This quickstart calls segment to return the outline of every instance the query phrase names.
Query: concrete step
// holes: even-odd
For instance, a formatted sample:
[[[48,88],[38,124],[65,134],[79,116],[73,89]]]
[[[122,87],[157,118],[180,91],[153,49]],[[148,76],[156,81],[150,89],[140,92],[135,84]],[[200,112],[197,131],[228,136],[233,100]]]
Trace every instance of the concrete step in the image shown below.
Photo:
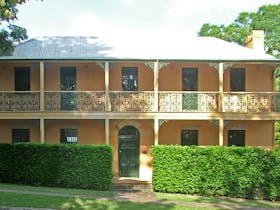
[[[153,189],[151,184],[113,184],[111,190],[114,191],[128,191],[132,192],[147,191],[152,191]]]
[[[148,191],[146,190],[150,191],[154,188],[152,188],[152,183],[149,181],[145,181],[129,179],[116,179],[113,181],[112,190],[115,191]]]

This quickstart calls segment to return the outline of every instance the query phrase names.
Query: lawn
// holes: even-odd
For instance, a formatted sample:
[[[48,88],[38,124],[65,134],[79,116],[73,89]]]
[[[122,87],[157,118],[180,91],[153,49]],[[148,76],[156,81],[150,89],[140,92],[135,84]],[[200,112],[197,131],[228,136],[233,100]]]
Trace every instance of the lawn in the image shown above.
[[[250,207],[267,208],[273,208],[280,209],[280,202],[274,202],[258,200],[247,200],[243,199],[207,197],[186,195],[178,194],[156,193],[156,195],[160,201],[176,201],[172,204],[154,203],[140,203],[124,201],[119,201],[115,199],[116,192],[110,191],[99,191],[79,189],[52,188],[50,187],[35,187],[22,185],[0,184],[0,190],[2,189],[11,190],[11,192],[0,192],[0,207],[2,206],[42,208],[65,209],[95,209],[99,210],[106,209],[112,210],[127,209],[139,210],[137,209],[154,210],[156,209],[161,210],[175,210],[188,209],[192,210],[213,209],[220,209],[219,206],[215,208],[197,207],[189,207],[183,206],[182,202],[190,203],[188,205],[194,203],[198,204],[196,206],[203,205],[203,203],[210,204],[215,204],[212,206],[221,205]],[[102,197],[102,199],[97,199],[98,197]],[[61,196],[62,193],[65,196]]]
[[[218,204],[232,206],[254,207],[261,208],[271,208],[280,209],[280,202],[267,201],[261,200],[253,200],[243,199],[224,197],[209,197],[190,195],[178,194],[160,193],[156,193],[156,195],[160,200],[167,201],[173,201],[188,202],[203,203],[214,204]]]
[[[1,189],[20,190],[40,192],[60,193],[63,193],[71,195],[77,195],[75,196],[82,195],[92,196],[103,197],[112,197],[114,196],[114,192],[110,191],[100,191],[81,189],[63,188],[47,187],[43,187],[35,186],[37,187],[24,185],[5,184],[0,183],[0,189]]]
[[[186,209],[193,210],[202,210],[208,208],[201,208],[189,207],[177,205],[169,205],[150,203],[140,203],[120,201],[112,200],[100,199],[100,200],[75,197],[45,196],[47,195],[34,195],[26,194],[12,193],[0,192],[0,206],[7,206],[20,207],[41,208],[64,209],[79,209],[88,210],[86,209],[92,210],[96,209],[97,210],[119,210],[128,209],[138,210],[142,209],[149,210],[188,210]]]

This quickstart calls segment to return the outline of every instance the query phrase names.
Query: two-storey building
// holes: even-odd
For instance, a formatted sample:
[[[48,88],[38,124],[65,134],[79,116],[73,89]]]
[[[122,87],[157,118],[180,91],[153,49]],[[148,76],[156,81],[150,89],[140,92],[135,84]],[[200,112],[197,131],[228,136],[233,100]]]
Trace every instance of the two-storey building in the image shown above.
[[[0,143],[29,142],[54,143],[107,144],[114,148],[114,172],[116,177],[134,177],[140,180],[151,180],[152,172],[152,160],[150,149],[152,145],[163,144],[196,145],[203,146],[210,145],[231,146],[258,146],[271,149],[274,145],[274,121],[280,119],[280,93],[273,92],[274,70],[280,65],[280,60],[266,54],[262,51],[251,49],[210,37],[198,37],[192,40],[184,40],[178,47],[169,43],[149,44],[145,47],[147,51],[141,54],[133,45],[130,52],[121,53],[115,48],[102,44],[97,38],[87,37],[46,37],[39,39],[31,39],[16,46],[13,56],[0,56]],[[249,45],[257,44],[256,37],[259,32],[254,33]]]

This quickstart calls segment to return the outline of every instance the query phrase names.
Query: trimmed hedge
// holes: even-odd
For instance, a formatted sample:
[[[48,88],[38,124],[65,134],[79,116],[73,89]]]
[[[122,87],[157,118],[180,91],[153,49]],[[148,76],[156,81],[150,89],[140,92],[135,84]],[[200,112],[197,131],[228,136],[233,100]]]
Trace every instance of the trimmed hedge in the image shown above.
[[[268,199],[275,200],[280,198],[280,150],[267,151],[259,148],[249,147],[223,147],[211,146],[207,147],[185,146],[174,146],[160,145],[153,147],[152,151],[153,155],[153,186],[155,191],[163,192],[176,193],[196,194],[203,195],[217,195],[237,197]]]
[[[49,186],[73,187],[103,190],[109,189],[111,187],[113,174],[112,169],[113,152],[111,147],[106,145],[80,145],[58,144],[46,144],[24,143],[19,143],[15,144],[0,144],[0,181],[2,182]]]

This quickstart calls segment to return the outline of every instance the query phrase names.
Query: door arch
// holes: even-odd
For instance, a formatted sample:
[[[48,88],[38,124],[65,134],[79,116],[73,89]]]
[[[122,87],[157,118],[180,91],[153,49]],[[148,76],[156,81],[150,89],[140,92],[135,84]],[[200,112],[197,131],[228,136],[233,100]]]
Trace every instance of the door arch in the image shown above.
[[[140,134],[138,130],[138,129],[133,126],[125,126],[119,130],[118,137],[118,156],[119,176],[122,177],[139,177],[139,156]]]

